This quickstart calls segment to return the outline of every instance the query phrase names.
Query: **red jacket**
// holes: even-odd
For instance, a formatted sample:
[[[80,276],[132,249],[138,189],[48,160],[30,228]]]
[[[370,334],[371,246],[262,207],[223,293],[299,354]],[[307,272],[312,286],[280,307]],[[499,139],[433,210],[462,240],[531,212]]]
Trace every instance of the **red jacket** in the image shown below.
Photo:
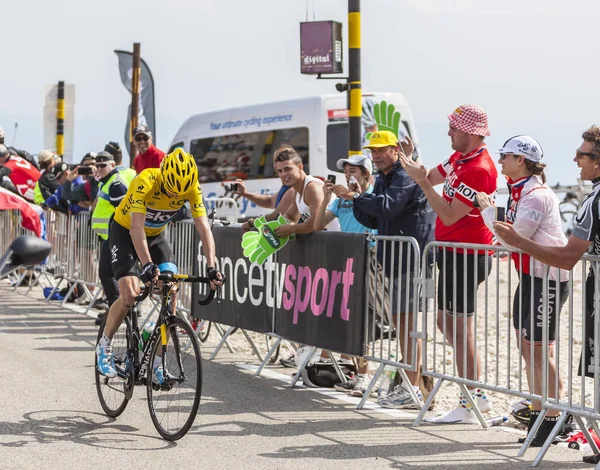
[[[164,153],[153,145],[150,145],[148,149],[145,153],[137,155],[134,160],[134,168],[137,174],[141,173],[144,169],[151,168],[159,168],[162,161],[165,155]]]

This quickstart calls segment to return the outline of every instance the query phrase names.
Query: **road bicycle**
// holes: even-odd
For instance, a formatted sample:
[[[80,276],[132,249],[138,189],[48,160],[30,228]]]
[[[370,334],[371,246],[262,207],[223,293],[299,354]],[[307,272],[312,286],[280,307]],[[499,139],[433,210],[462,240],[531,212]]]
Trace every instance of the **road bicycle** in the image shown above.
[[[580,200],[575,193],[571,192],[566,192],[565,196],[559,203],[559,209],[562,222],[563,230],[567,237],[571,234],[573,225],[573,221],[578,212],[581,205]]]
[[[195,332],[184,315],[172,308],[173,296],[179,289],[180,282],[211,283],[207,277],[193,276],[182,274],[160,274],[157,279],[163,283],[159,289],[154,283],[137,297],[134,306],[141,302],[155,289],[160,290],[160,308],[156,324],[149,338],[144,342],[138,326],[138,318],[133,307],[129,309],[124,321],[113,338],[112,344],[117,377],[111,378],[101,375],[95,366],[95,382],[100,403],[105,413],[112,418],[122,414],[132,397],[135,385],[145,385],[147,392],[147,403],[154,426],[163,438],[170,441],[178,440],[188,432],[195,419],[201,398],[202,386],[202,363],[199,342]],[[160,385],[153,373],[154,357],[161,357],[165,381]],[[213,299],[216,292],[207,287],[208,294],[197,302],[201,305],[208,305]],[[98,341],[103,335],[106,319],[106,315],[98,331]]]

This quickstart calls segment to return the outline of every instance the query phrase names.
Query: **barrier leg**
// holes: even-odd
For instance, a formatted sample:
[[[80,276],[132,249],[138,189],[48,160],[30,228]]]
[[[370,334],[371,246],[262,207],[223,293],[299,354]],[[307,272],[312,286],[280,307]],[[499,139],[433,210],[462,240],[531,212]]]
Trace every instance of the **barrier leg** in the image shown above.
[[[474,412],[480,423],[484,429],[488,429],[488,426],[482,414],[477,406],[475,401],[467,388],[465,384],[459,384],[459,387],[463,395],[471,406],[472,412]]]
[[[595,441],[592,437],[589,431],[582,418],[578,416],[574,416],[575,419],[580,427],[586,438],[590,446],[590,447],[594,454],[600,453]],[[589,420],[589,424],[593,427],[595,433],[597,433],[597,424],[594,429],[595,420]]]
[[[92,296],[87,287],[86,285],[85,289],[91,298],[91,300],[86,306],[86,310],[85,308],[84,314],[87,314],[88,312],[96,301],[101,293],[103,292],[102,288],[98,287],[95,290],[95,294]]]
[[[522,457],[530,445],[546,415],[548,410],[546,409],[542,409],[539,415],[531,429],[528,435],[519,451],[516,457]]]
[[[54,286],[52,290],[48,296],[45,300],[48,303],[53,295],[58,289],[64,279],[64,277],[60,277],[58,280],[59,282]]]
[[[306,355],[301,364],[290,385],[290,388],[294,388],[301,375],[302,371],[303,370],[304,370],[307,365],[315,352],[317,348],[315,347],[311,347],[310,352]]]
[[[279,337],[270,349],[258,368],[255,374],[253,375],[258,376],[259,376],[271,357],[275,352],[279,346],[282,340],[283,339]]]
[[[27,271],[25,269],[22,274],[18,275],[17,280],[13,289],[13,292],[16,291],[25,277]]]
[[[253,351],[253,352],[262,363],[263,359],[255,344],[249,336],[245,330],[241,329],[241,330],[245,337],[247,341],[250,345]]]
[[[77,282],[72,282],[72,284],[61,303],[61,306],[65,306],[64,305],[70,297],[77,285]]]
[[[384,363],[381,363],[374,375],[360,401],[356,409],[363,409],[364,405],[373,389],[377,383],[380,377],[383,372],[385,365]]]
[[[222,339],[225,335],[225,332],[223,328],[218,324],[213,322],[213,325],[221,337]],[[233,354],[235,352],[234,351],[225,338],[225,345],[229,351],[229,352]]]
[[[537,467],[541,462],[546,453],[552,444],[552,443],[562,428],[569,414],[564,412],[563,413],[554,427],[538,453],[535,458],[530,467]]]
[[[331,351],[327,350],[326,351],[332,362],[334,368],[341,382],[345,382],[346,378],[340,367],[338,362]]]
[[[423,419],[425,414],[431,405],[432,402],[440,388],[444,380],[445,379],[439,379],[436,383],[424,405],[419,414],[411,426],[419,426]]]
[[[209,360],[214,360],[218,353],[229,336],[236,328],[232,326],[231,326],[223,336],[221,340],[218,344],[213,352],[209,358]]]

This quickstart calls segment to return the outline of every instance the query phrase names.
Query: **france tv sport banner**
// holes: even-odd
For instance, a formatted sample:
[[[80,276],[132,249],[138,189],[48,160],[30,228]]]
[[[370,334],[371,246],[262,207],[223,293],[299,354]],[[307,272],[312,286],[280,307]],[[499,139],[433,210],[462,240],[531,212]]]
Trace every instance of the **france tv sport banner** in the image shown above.
[[[363,356],[364,318],[366,296],[365,289],[367,273],[367,245],[365,235],[359,234],[335,232],[320,232],[307,235],[300,235],[278,252],[279,278],[281,296],[275,307],[275,333],[287,339],[333,351]]]
[[[220,301],[216,298],[208,306],[201,306],[196,303],[199,295],[203,297],[206,293],[207,286],[203,284],[194,284],[192,299],[192,312],[194,317],[261,333],[272,332],[274,297],[274,265],[269,259],[262,265],[253,264],[243,256],[241,244],[242,236],[242,230],[238,227],[224,227],[214,226],[213,231],[216,247],[217,268],[227,276],[227,281],[221,291],[223,297]],[[194,252],[194,259],[200,261],[194,264],[194,274],[205,275],[207,266],[205,257],[198,257],[199,238],[196,231],[195,235]]]

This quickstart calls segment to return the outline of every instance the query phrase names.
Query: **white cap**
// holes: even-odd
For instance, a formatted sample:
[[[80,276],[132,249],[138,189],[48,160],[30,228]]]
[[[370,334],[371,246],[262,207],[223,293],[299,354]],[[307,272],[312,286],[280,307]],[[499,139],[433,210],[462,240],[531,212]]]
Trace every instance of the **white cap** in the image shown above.
[[[371,159],[363,155],[353,155],[346,159],[339,159],[336,166],[339,170],[343,171],[345,164],[349,164],[353,166],[360,166],[362,167],[371,174],[373,173],[372,163]]]
[[[503,146],[497,153],[503,154],[504,153],[509,153],[523,156],[528,160],[535,162],[541,161],[543,157],[543,151],[541,146],[538,141],[531,137],[526,135],[520,135],[513,137],[506,141]]]
[[[0,138],[4,138],[5,137],[5,133],[3,128],[0,127]]]

